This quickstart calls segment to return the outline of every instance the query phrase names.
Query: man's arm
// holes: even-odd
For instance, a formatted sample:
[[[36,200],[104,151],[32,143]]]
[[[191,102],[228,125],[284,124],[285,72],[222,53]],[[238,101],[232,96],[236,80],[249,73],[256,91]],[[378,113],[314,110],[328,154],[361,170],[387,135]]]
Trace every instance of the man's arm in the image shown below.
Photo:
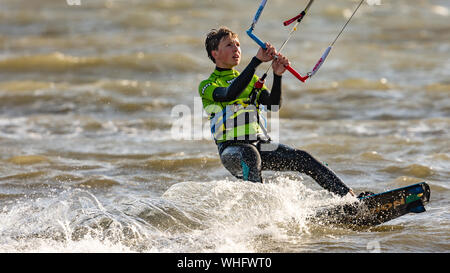
[[[217,87],[214,89],[213,96],[214,101],[219,102],[225,102],[234,100],[238,98],[239,96],[245,89],[251,81],[256,70],[256,67],[262,62],[254,56],[249,64],[242,72],[239,76],[235,78],[233,82],[227,87]]]
[[[281,84],[282,76],[279,76],[275,74],[274,74],[272,89],[270,93],[265,89],[261,91],[261,94],[259,98],[259,103],[263,105],[266,105],[268,110],[274,111],[278,111],[281,107],[282,98],[281,89]],[[277,106],[279,107],[272,108],[272,106]]]
[[[286,71],[286,67],[290,64],[288,59],[279,52],[276,57],[272,63],[272,67],[274,78],[271,93],[270,91],[270,95],[267,90],[263,90],[261,94],[259,99],[259,103],[267,106],[268,110],[274,111],[278,111],[281,106],[282,97],[281,92],[281,80],[282,74]],[[276,105],[279,107],[272,107]]]

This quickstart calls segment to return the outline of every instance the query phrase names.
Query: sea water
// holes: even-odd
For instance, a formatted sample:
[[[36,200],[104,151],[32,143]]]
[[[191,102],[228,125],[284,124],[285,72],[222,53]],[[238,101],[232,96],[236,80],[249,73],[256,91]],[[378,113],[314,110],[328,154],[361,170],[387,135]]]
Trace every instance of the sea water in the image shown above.
[[[264,184],[247,183],[233,178],[221,164],[216,147],[208,133],[208,121],[205,114],[195,114],[199,82],[207,78],[214,68],[204,49],[205,37],[209,30],[225,25],[239,34],[243,59],[237,69],[242,71],[259,48],[246,34],[260,1],[134,0],[46,1],[0,0],[0,252],[408,252],[450,252],[449,184],[450,178],[450,34],[448,1],[382,0],[376,5],[363,4],[335,45],[319,72],[303,84],[287,72],[283,76],[283,103],[277,118],[268,121],[279,126],[272,136],[280,142],[307,151],[326,164],[356,192],[367,191],[380,192],[424,181],[431,186],[431,198],[425,213],[408,215],[371,229],[353,230],[309,223],[308,217],[320,208],[352,200],[337,198],[321,188],[308,175],[291,172],[264,172]],[[316,1],[283,51],[295,69],[302,73],[309,71],[337,34],[359,1],[340,0],[336,1]],[[300,1],[269,0],[255,29],[258,37],[279,47],[291,30],[281,23],[298,14],[307,3]],[[174,133],[174,125],[182,118],[177,109],[193,121],[187,135]],[[270,64],[258,66],[256,73],[260,77]],[[272,76],[270,72],[265,85],[271,88]]]

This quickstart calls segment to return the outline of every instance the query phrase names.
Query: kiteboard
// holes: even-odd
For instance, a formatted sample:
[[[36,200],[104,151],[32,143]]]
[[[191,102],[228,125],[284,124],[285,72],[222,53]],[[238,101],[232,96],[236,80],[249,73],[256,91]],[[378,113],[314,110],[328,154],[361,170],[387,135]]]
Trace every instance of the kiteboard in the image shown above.
[[[426,211],[424,206],[430,201],[430,187],[426,182],[416,184],[376,194],[370,193],[363,193],[358,196],[358,201],[352,203],[324,209],[315,214],[313,218],[313,222],[317,222],[328,225],[341,225],[353,227],[369,227],[378,225],[402,216],[409,213],[421,213]]]

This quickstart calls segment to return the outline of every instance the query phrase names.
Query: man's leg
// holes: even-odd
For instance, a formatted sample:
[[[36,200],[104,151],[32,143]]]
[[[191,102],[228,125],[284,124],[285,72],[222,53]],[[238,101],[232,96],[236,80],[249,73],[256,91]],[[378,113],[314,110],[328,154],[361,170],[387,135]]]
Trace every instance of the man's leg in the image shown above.
[[[234,144],[225,148],[220,154],[220,158],[225,168],[232,174],[236,177],[242,179],[246,181],[257,182],[262,182],[261,173],[261,158],[259,152],[255,146],[250,144]]]
[[[312,156],[308,152],[292,148],[286,145],[276,143],[260,144],[262,145],[274,145],[274,149],[260,149],[260,153],[262,162],[262,170],[285,171],[297,171],[306,174],[315,180],[320,185],[324,188],[338,195],[343,196],[347,194],[350,190],[333,171],[328,168]]]

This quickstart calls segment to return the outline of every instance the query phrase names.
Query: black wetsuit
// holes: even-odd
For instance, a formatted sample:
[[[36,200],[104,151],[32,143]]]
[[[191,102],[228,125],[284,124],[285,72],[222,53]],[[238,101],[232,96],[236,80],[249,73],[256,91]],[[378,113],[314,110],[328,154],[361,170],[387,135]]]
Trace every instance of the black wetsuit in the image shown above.
[[[254,182],[262,182],[261,171],[265,170],[280,171],[296,171],[306,174],[311,177],[320,185],[324,188],[343,197],[351,190],[339,179],[336,174],[307,152],[281,144],[272,142],[270,138],[253,141],[247,141],[243,140],[237,141],[232,140],[223,142],[217,144],[221,160],[226,169],[236,177],[242,179]],[[255,72],[256,68],[261,62],[254,57],[250,63],[238,77],[227,87],[218,87],[214,89],[213,97],[215,101],[220,102],[232,101],[238,97],[250,82]],[[274,75],[274,79],[272,89],[270,93],[266,90],[262,90],[259,103],[266,106],[270,110],[272,106],[281,106],[281,76]],[[224,69],[216,67],[216,70],[223,71]]]

